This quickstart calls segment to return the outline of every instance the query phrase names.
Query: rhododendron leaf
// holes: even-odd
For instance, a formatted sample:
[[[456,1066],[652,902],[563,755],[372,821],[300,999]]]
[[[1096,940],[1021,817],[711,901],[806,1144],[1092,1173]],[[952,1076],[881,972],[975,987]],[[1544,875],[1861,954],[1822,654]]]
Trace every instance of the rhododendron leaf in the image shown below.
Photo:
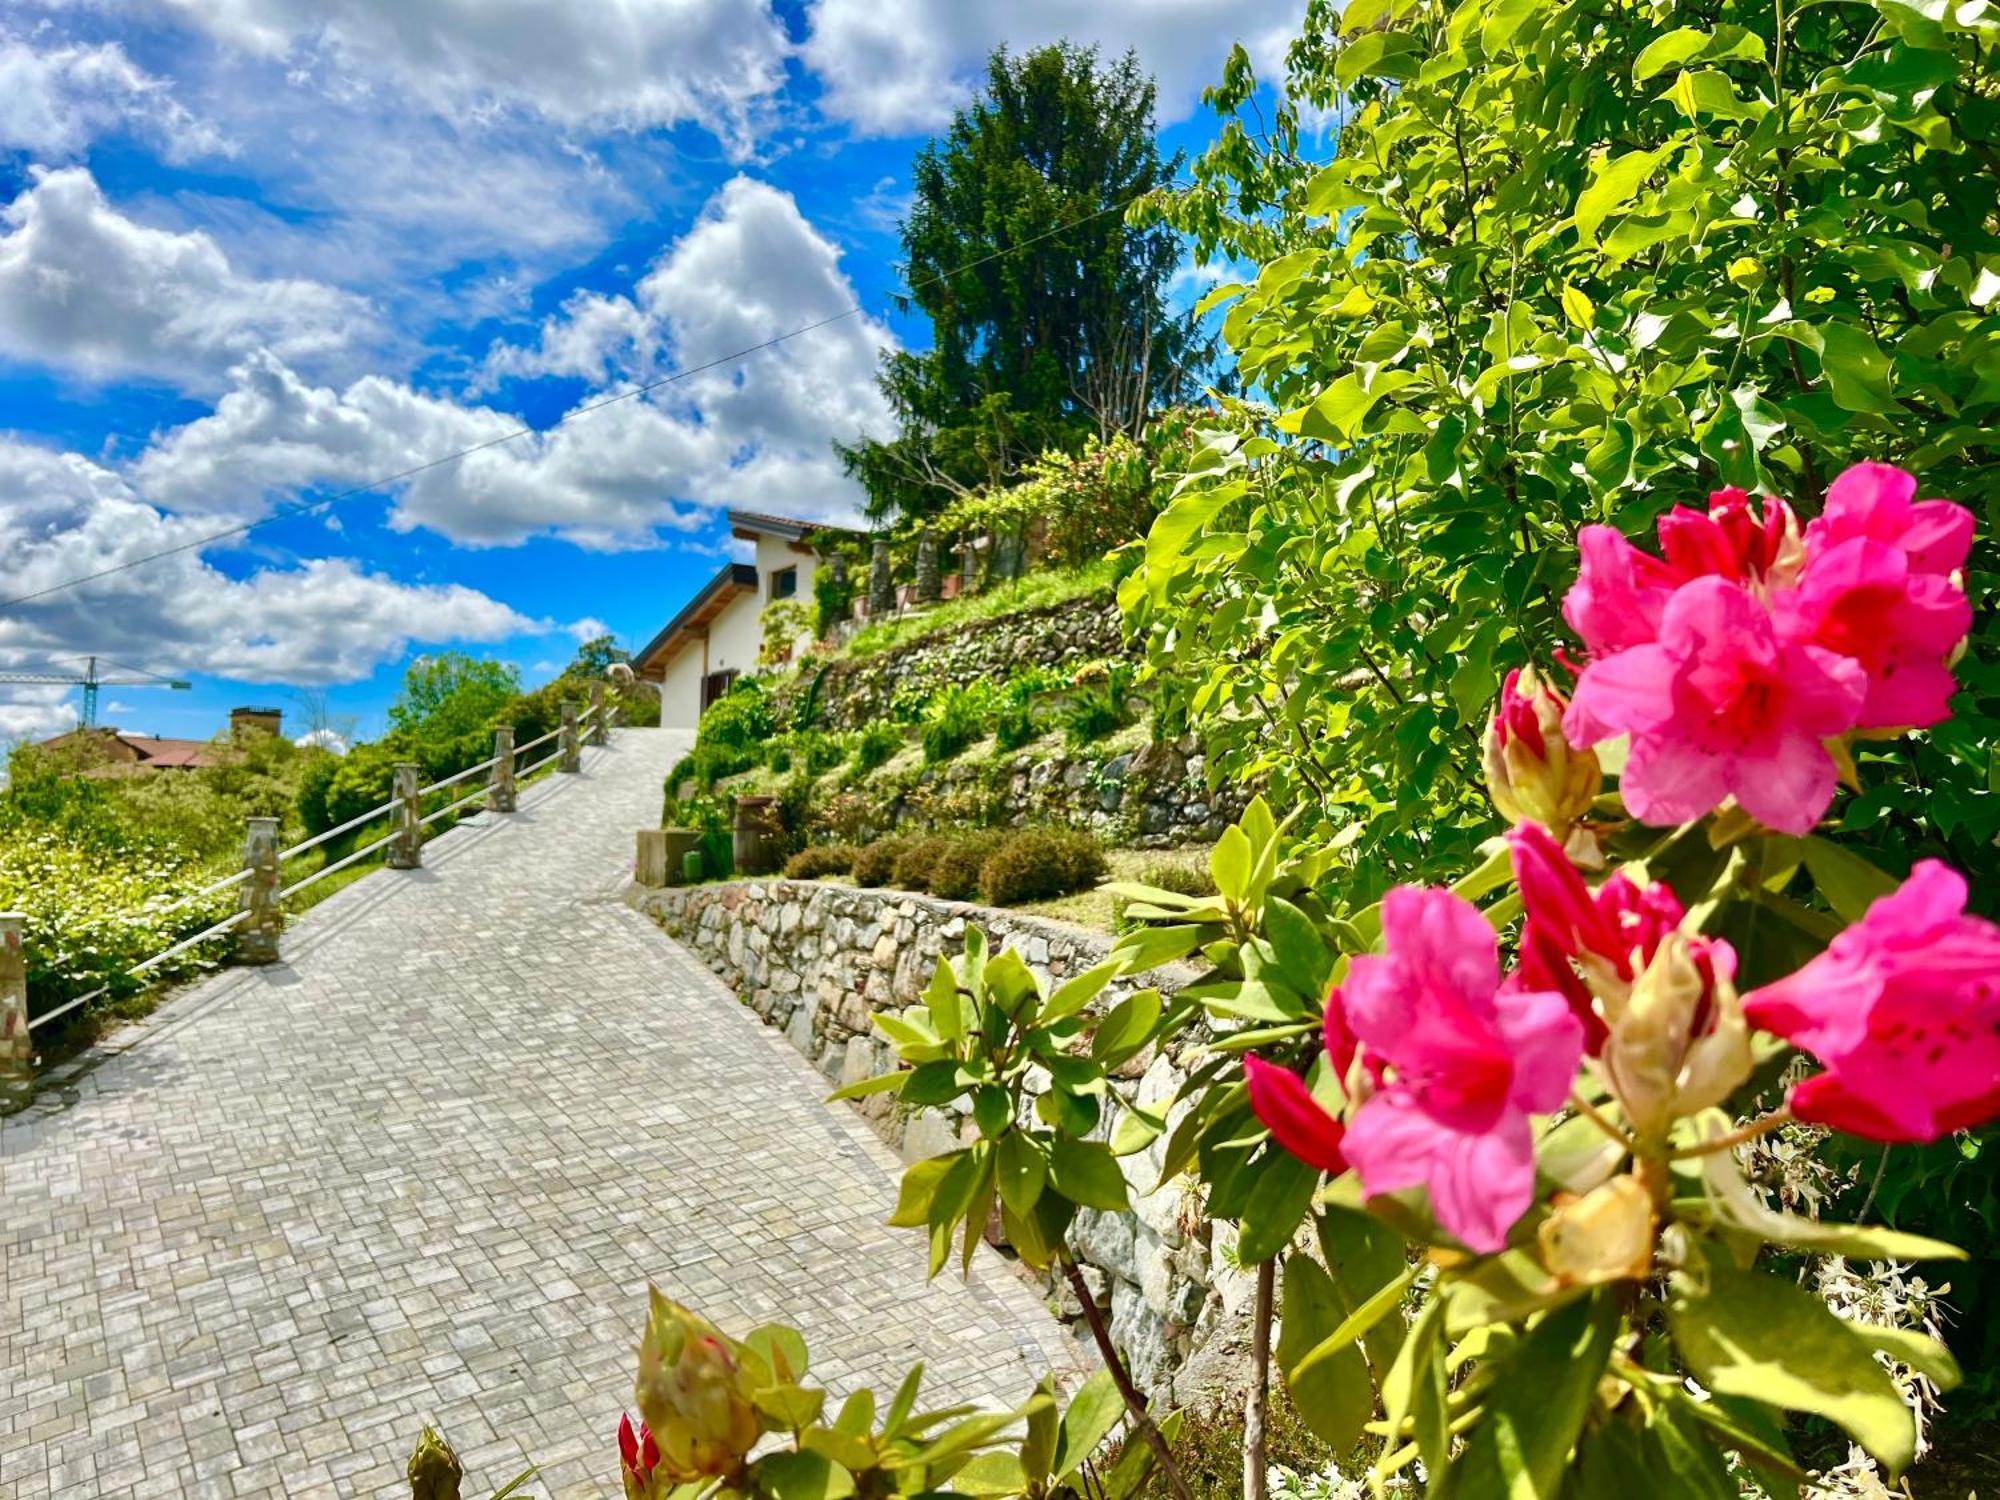
[[[876,1409],[875,1397],[872,1390],[864,1388],[852,1393],[843,1404],[833,1424],[836,1430],[851,1436],[868,1436],[873,1426]]]
[[[1676,1376],[1638,1377],[1656,1400],[1678,1412],[1687,1425],[1703,1427],[1715,1435],[1722,1447],[1736,1452],[1746,1465],[1782,1484],[1795,1486],[1806,1479],[1805,1472],[1794,1463],[1781,1424],[1776,1420],[1772,1408],[1750,1401],[1725,1396],[1695,1397]]]
[[[900,1089],[911,1076],[911,1072],[899,1070],[894,1072],[862,1079],[835,1090],[825,1097],[828,1103],[849,1100]]]
[[[1590,1412],[1621,1322],[1614,1295],[1604,1291],[1551,1313],[1531,1329],[1505,1358],[1488,1391],[1485,1414],[1433,1493],[1441,1500],[1484,1500],[1488,1497],[1556,1497],[1570,1456]]]
[[[1101,1142],[1080,1140],[1057,1135],[1051,1143],[1049,1179],[1056,1191],[1079,1206],[1108,1211],[1125,1211],[1129,1209],[1129,1192],[1123,1172],[1108,1146]]]
[[[1309,1212],[1320,1175],[1319,1170],[1275,1147],[1266,1151],[1252,1169],[1255,1180],[1240,1214],[1237,1254],[1241,1264],[1252,1265],[1271,1258],[1285,1249]]]
[[[1009,947],[991,959],[984,967],[984,983],[988,997],[1016,1026],[1025,1027],[1032,1021],[1038,1008],[1040,995],[1033,973],[1020,953]]]
[[[1107,961],[1077,974],[1056,988],[1043,1007],[1039,1020],[1044,1027],[1081,1012],[1096,999],[1122,966],[1116,962]]]
[[[833,1427],[822,1426],[810,1428],[801,1437],[799,1445],[804,1451],[816,1453],[849,1470],[863,1470],[873,1467],[877,1456],[872,1445],[860,1434],[842,1430],[837,1422]]]
[[[1019,1495],[1027,1486],[1027,1476],[1021,1461],[1016,1455],[1001,1450],[977,1454],[951,1476],[948,1486],[950,1492],[972,1496],[998,1496]]]
[[[1443,1473],[1449,1451],[1446,1404],[1447,1381],[1442,1301],[1434,1296],[1426,1300],[1411,1323],[1392,1362],[1381,1379],[1381,1395],[1389,1437],[1375,1471],[1384,1476],[1406,1422],[1411,1427],[1415,1447],[1430,1475]]]
[[[760,1326],[746,1335],[741,1343],[767,1363],[778,1383],[794,1383],[809,1370],[807,1345],[802,1335],[788,1326],[773,1323]]]
[[[1109,1371],[1099,1369],[1078,1391],[1062,1417],[1052,1477],[1061,1480],[1081,1468],[1124,1414],[1124,1402]]]
[[[1804,841],[1804,862],[1815,886],[1839,915],[1848,922],[1858,921],[1872,903],[1897,888],[1894,878],[1848,848],[1821,837],[1810,837]]]
[[[959,1151],[924,1159],[907,1168],[901,1180],[897,1206],[887,1222],[894,1227],[922,1227],[930,1223],[930,1209],[946,1176],[965,1152]]]
[[[1869,1344],[1829,1310],[1822,1299],[1788,1281],[1735,1269],[1713,1256],[1708,1261],[1705,1288],[1694,1275],[1684,1278],[1668,1305],[1669,1324],[1676,1344],[1695,1376],[1711,1390],[1823,1416],[1839,1424],[1895,1476],[1915,1457],[1915,1422],[1891,1377],[1874,1358]]]
[[[1744,1491],[1731,1478],[1727,1462],[1704,1430],[1686,1423],[1669,1408],[1656,1406],[1642,1424],[1623,1414],[1594,1428],[1578,1445],[1574,1477],[1565,1494],[1577,1500],[1738,1500]]]
[[[1012,1124],[1012,1098],[1006,1090],[996,1085],[986,1083],[974,1091],[972,1101],[972,1113],[975,1124],[981,1135],[990,1140],[1000,1137]]]
[[[1017,1214],[1029,1214],[1040,1194],[1046,1177],[1047,1163],[1034,1141],[1024,1131],[1014,1130],[1002,1137],[996,1147],[998,1183],[1003,1205]]]
[[[907,1075],[902,1091],[902,1102],[911,1107],[935,1107],[948,1103],[964,1091],[962,1065],[951,1058],[922,1064]]]
[[[941,957],[926,990],[925,998],[932,1024],[941,1040],[960,1041],[965,1034],[963,1008],[956,976],[949,961]]]
[[[1141,1051],[1150,1040],[1163,1008],[1162,997],[1157,989],[1146,989],[1134,993],[1113,1009],[1097,1027],[1091,1041],[1091,1058],[1107,1068],[1115,1068]]]
[[[1326,1271],[1304,1254],[1294,1254],[1286,1261],[1282,1278],[1283,1304],[1276,1354],[1295,1408],[1310,1430],[1341,1458],[1353,1449],[1374,1407],[1374,1391],[1360,1346],[1353,1342],[1301,1373],[1298,1366],[1343,1319],[1347,1311]]]
[[[855,1493],[854,1479],[848,1470],[821,1454],[805,1451],[779,1451],[757,1459],[753,1466],[757,1490],[772,1496],[774,1500],[841,1500]]]
[[[1183,958],[1202,944],[1212,930],[1199,925],[1173,925],[1141,928],[1121,936],[1112,948],[1110,957],[1118,962],[1122,972],[1142,972]]]
[[[1219,895],[1232,904],[1241,905],[1245,900],[1251,870],[1255,857],[1248,838],[1240,826],[1231,826],[1225,830],[1211,851],[1209,863],[1211,877]]]
[[[1308,996],[1324,996],[1331,962],[1331,955],[1323,938],[1313,923],[1299,908],[1283,898],[1274,895],[1265,898],[1263,909],[1264,930],[1280,971],[1290,986]]]
[[[817,1421],[824,1405],[827,1393],[819,1389],[809,1389],[794,1385],[783,1385],[761,1389],[753,1393],[751,1399],[756,1408],[782,1426],[801,1429]]]
[[[1576,1299],[1586,1289],[1562,1283],[1544,1268],[1537,1254],[1526,1249],[1512,1249],[1485,1258],[1441,1282],[1441,1293],[1447,1304],[1447,1329],[1455,1337],[1487,1324],[1520,1321],[1534,1314]]]
[[[1303,1352],[1291,1368],[1298,1378],[1303,1379],[1322,1361],[1335,1357],[1364,1337],[1378,1324],[1397,1310],[1409,1288],[1417,1278],[1422,1267],[1413,1266],[1384,1285],[1356,1307],[1309,1349]]]

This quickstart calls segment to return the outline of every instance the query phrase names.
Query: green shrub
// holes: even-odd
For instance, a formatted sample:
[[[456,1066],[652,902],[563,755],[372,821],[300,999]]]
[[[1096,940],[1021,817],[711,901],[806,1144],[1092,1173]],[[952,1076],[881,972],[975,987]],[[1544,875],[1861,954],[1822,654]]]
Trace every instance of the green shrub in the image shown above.
[[[795,852],[784,865],[783,873],[786,878],[799,880],[816,879],[829,875],[851,873],[860,850],[852,844],[828,844],[809,845]]]
[[[929,891],[944,899],[970,901],[978,897],[981,871],[986,861],[1007,836],[1004,832],[982,831],[956,836],[932,862],[929,873]]]
[[[955,757],[982,735],[988,703],[986,694],[975,688],[951,685],[941,689],[932,699],[919,733],[926,764],[935,764]]]
[[[944,835],[927,835],[907,840],[894,862],[890,882],[900,890],[929,891],[932,870],[937,861],[952,847],[953,839]]]
[[[854,762],[857,770],[864,773],[871,771],[885,764],[901,750],[904,741],[902,731],[893,723],[886,720],[877,720],[868,724],[860,732],[854,748]]]
[[[997,746],[1003,750],[1012,750],[1028,743],[1037,737],[1038,730],[1031,707],[1027,702],[1003,705],[997,712],[994,723],[994,733]]]
[[[877,840],[863,847],[856,856],[852,865],[852,876],[858,885],[873,888],[889,887],[898,859],[909,840],[890,837]]]
[[[299,819],[307,835],[315,835],[333,826],[335,821],[329,816],[329,791],[342,763],[339,757],[323,752],[308,758],[301,771],[296,794],[296,805]]]
[[[771,736],[774,728],[769,697],[756,678],[739,678],[725,694],[703,712],[697,728],[697,746],[713,745],[750,753]]]
[[[777,774],[785,774],[791,771],[793,762],[792,747],[787,737],[775,737],[764,748],[762,762],[765,767]]]
[[[1057,897],[1095,885],[1107,873],[1103,849],[1093,835],[1075,829],[1027,829],[1007,836],[982,865],[979,882],[980,897],[987,905],[1002,906]]]

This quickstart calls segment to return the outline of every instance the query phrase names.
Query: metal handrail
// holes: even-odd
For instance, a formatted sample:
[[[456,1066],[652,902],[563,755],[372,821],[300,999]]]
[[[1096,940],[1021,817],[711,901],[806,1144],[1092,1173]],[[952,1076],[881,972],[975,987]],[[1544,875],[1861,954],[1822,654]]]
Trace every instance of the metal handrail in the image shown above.
[[[135,978],[187,950],[236,926],[251,914],[248,910],[242,910],[128,969],[123,978]],[[108,983],[28,1021],[29,1030],[49,1022],[109,992],[112,986]]]
[[[517,781],[524,781],[536,772],[560,759],[562,751],[558,751],[527,767],[523,768],[517,772]]]
[[[418,796],[426,796],[433,792],[453,785],[479,772],[489,770],[498,765],[499,757],[495,756],[420,789]]]

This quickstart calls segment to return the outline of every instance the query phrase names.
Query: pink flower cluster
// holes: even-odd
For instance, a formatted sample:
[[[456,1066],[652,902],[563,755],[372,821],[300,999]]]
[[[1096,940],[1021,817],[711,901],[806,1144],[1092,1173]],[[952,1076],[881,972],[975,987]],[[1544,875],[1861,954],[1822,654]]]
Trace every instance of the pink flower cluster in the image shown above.
[[[1345,1127],[1316,1101],[1296,1074],[1254,1058],[1246,1059],[1252,1106],[1280,1146],[1326,1172],[1353,1166],[1371,1196],[1425,1184],[1438,1222],[1471,1249],[1490,1252],[1504,1246],[1508,1231],[1534,1199],[1535,1165],[1529,1115],[1554,1110],[1568,1097],[1583,1053],[1583,1029],[1563,995],[1501,982],[1496,935],[1478,909],[1450,891],[1399,886],[1381,904],[1386,953],[1353,959],[1345,983],[1329,995],[1325,1012],[1329,1057],[1337,1072],[1367,1094]]]
[[[1968,554],[1974,518],[1964,507],[1942,500],[1915,501],[1915,478],[1897,467],[1870,463],[1850,467],[1829,486],[1823,513],[1802,530],[1783,501],[1754,502],[1739,489],[1715,493],[1706,514],[1679,506],[1658,521],[1661,556],[1647,555],[1610,526],[1587,526],[1580,535],[1581,569],[1563,611],[1590,653],[1562,725],[1567,739],[1580,746],[1631,736],[1621,788],[1628,810],[1648,824],[1675,824],[1702,816],[1733,795],[1747,813],[1776,830],[1803,835],[1823,816],[1836,788],[1837,766],[1825,743],[1851,731],[1920,727],[1943,721],[1955,683],[1949,661],[1970,627],[1970,606],[1955,576]]]

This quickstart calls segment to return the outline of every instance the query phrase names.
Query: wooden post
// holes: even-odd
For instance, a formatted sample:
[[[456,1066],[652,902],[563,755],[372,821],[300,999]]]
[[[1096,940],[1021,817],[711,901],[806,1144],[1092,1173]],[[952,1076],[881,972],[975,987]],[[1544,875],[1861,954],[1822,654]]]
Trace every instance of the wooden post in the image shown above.
[[[395,837],[388,847],[387,866],[396,869],[416,869],[421,867],[420,784],[421,769],[415,763],[399,762],[394,767],[394,801]]]
[[[235,929],[235,961],[246,965],[266,965],[278,962],[283,919],[280,903],[279,824],[277,817],[249,817],[244,852],[244,866],[250,877],[241,887],[240,909],[249,915]]]
[[[517,794],[515,778],[514,730],[510,724],[496,727],[494,745],[494,765],[489,777],[489,793],[486,804],[489,810],[498,813],[514,813],[517,809]]]
[[[33,1090],[33,1051],[29,1028],[23,932],[25,913],[0,911],[0,1099],[24,1102]]]
[[[589,684],[590,704],[592,712],[588,743],[594,746],[606,746],[609,739],[609,726],[606,687],[602,681],[593,681]]]
[[[565,701],[561,708],[560,754],[559,771],[565,773],[575,773],[580,771],[580,744],[578,730],[578,706],[572,701]]]

